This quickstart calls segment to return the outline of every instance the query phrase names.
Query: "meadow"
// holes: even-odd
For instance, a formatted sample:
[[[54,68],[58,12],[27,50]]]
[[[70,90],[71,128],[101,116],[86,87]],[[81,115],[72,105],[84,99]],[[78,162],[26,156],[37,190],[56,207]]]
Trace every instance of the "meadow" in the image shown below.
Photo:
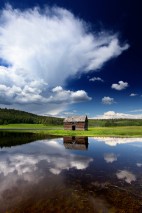
[[[42,124],[9,124],[7,125],[0,125],[0,130],[5,131],[9,131],[26,132],[37,133],[49,135],[60,136],[87,136],[94,137],[92,136],[99,137],[142,137],[142,126],[123,126],[105,127],[89,127],[88,131],[76,131],[64,130],[62,125],[58,126],[52,125],[46,125],[46,126]]]

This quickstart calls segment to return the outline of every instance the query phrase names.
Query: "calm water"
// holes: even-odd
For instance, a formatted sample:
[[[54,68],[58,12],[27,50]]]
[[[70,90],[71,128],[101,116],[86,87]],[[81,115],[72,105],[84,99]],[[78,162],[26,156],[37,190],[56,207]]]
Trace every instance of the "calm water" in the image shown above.
[[[131,139],[127,138],[122,139],[116,138],[90,138],[84,137],[46,138],[43,136],[37,136],[33,134],[24,134],[0,133],[0,142],[1,146],[0,153],[0,213],[5,212],[20,212],[24,213],[41,212],[85,212],[94,212],[98,213],[117,212],[127,212],[136,213],[142,212],[142,139],[135,138]],[[21,143],[23,145],[17,145]]]

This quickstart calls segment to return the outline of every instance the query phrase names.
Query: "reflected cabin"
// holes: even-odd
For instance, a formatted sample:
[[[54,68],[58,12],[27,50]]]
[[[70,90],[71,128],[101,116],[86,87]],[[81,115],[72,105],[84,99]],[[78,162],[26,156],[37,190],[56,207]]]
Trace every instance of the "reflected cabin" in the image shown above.
[[[64,119],[64,129],[67,130],[88,130],[88,120],[87,116],[71,116],[73,117],[68,117]]]

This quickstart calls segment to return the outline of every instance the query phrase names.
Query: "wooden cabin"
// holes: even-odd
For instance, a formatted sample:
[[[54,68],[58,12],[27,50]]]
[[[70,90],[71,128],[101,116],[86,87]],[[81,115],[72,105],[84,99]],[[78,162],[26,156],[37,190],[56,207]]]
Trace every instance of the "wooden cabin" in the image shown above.
[[[67,130],[88,130],[88,119],[86,115],[84,116],[76,116],[68,117],[64,119],[64,129]]]

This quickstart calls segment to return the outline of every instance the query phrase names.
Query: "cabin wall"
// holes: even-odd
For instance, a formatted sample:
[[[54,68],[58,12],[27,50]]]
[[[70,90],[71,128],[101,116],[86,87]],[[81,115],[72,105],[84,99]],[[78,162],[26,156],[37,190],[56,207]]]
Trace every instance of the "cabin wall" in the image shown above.
[[[78,122],[74,123],[66,122],[64,124],[64,129],[67,130],[72,130],[73,125],[75,128],[75,130],[88,130],[88,122]]]
[[[76,130],[85,130],[85,123],[83,122],[80,122],[76,123]]]
[[[64,123],[64,129],[67,130],[72,130],[72,123],[66,123],[68,122]]]

